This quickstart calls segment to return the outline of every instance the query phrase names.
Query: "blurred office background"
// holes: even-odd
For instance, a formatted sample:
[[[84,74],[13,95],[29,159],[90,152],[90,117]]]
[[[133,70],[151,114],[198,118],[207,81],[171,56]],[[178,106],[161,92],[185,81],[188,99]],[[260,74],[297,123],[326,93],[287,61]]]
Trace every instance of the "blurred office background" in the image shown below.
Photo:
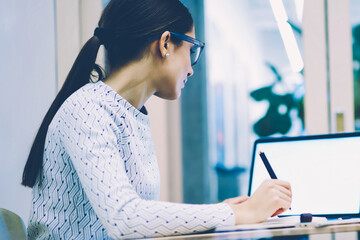
[[[161,172],[161,200],[191,203],[208,203],[221,201],[226,198],[247,194],[248,175],[254,140],[260,137],[305,135],[360,130],[360,3],[355,0],[326,0],[322,1],[296,0],[182,0],[192,13],[195,21],[197,38],[206,42],[206,47],[200,62],[194,69],[195,73],[184,89],[180,100],[169,102],[154,97],[146,105],[148,109]],[[9,209],[19,214],[27,222],[31,198],[31,190],[20,185],[22,172],[32,141],[44,115],[62,84],[81,47],[91,37],[102,10],[109,0],[20,0],[0,0],[0,69],[1,77],[0,100],[1,105],[0,130],[0,207]],[[99,54],[98,62],[104,66],[104,52]]]

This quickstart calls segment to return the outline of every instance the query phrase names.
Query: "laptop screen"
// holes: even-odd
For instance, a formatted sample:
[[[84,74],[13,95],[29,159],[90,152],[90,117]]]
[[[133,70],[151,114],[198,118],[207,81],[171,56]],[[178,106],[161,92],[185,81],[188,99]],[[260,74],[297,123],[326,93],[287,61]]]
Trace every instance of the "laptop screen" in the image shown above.
[[[290,182],[292,189],[293,197],[291,209],[283,213],[282,216],[297,215],[304,213],[311,213],[315,215],[331,217],[358,216],[360,204],[360,133],[345,133],[341,134],[336,134],[296,137],[257,139],[254,144],[253,156],[250,173],[249,194],[250,196],[264,180],[270,177],[259,155],[260,150],[265,153],[269,162],[278,178]]]

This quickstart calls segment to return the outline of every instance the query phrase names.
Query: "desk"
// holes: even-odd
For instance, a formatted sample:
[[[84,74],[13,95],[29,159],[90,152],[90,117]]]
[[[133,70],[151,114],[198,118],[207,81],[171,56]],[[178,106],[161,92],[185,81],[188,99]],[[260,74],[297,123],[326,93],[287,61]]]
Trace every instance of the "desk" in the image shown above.
[[[227,232],[217,233],[209,233],[190,235],[177,236],[162,238],[158,238],[162,240],[168,239],[187,240],[208,240],[214,239],[218,240],[233,239],[255,239],[268,240],[272,239],[285,240],[289,239],[294,240],[360,240],[360,224],[350,224],[348,225],[340,225],[324,227],[321,228],[307,227],[287,228],[267,230],[267,229],[262,230],[246,231]]]

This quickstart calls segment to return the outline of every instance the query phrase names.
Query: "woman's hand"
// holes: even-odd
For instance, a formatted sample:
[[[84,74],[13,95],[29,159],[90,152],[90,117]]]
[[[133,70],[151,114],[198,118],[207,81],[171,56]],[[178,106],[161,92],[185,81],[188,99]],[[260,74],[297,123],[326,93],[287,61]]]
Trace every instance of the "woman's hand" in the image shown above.
[[[246,224],[262,222],[270,217],[280,214],[290,208],[291,204],[292,196],[291,187],[288,182],[276,179],[270,179],[264,181],[249,199],[244,199],[248,197],[239,197],[225,200],[224,202],[228,203],[232,208],[235,214],[236,220],[236,224]]]

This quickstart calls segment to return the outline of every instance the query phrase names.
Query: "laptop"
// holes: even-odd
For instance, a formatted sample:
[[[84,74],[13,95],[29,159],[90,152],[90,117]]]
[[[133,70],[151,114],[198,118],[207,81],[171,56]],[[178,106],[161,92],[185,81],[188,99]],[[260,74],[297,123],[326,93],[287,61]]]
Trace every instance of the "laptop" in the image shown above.
[[[260,151],[264,152],[278,178],[290,182],[292,187],[293,198],[291,208],[279,216],[290,216],[299,215],[303,213],[310,213],[314,216],[333,218],[343,218],[360,217],[359,211],[360,207],[360,132],[348,133],[317,135],[294,137],[264,138],[256,140],[254,144],[250,174],[249,188],[248,195],[252,195],[262,182],[270,177],[259,155]]]

